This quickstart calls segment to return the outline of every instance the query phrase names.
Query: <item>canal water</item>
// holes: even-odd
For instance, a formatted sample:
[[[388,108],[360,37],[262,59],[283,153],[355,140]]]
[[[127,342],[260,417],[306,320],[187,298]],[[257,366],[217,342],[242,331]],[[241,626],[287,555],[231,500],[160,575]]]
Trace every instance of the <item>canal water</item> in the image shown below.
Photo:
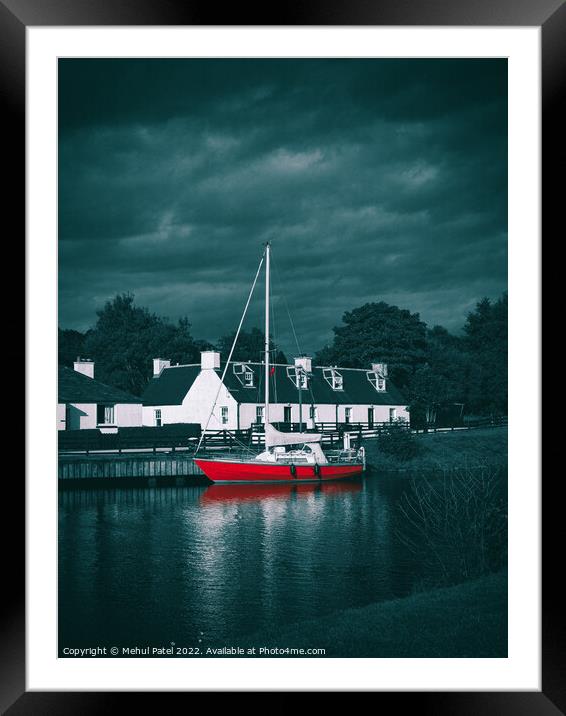
[[[403,516],[398,503],[408,481],[367,478],[358,481],[296,486],[236,486],[130,488],[61,491],[59,500],[59,653],[63,657],[65,648],[100,646],[168,646],[171,642],[188,647],[238,644],[238,638],[266,629],[409,594],[422,577],[420,563],[398,535]]]

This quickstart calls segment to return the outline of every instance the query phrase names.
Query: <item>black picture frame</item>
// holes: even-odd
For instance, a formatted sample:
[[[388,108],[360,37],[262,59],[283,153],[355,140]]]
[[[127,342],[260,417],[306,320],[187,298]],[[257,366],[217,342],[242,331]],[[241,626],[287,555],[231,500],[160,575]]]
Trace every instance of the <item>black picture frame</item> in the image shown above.
[[[562,134],[559,116],[560,90],[565,81],[564,40],[566,33],[566,8],[562,0],[540,0],[523,4],[512,0],[420,0],[398,0],[305,1],[258,11],[250,5],[233,4],[225,10],[215,4],[178,0],[28,0],[0,0],[0,92],[5,144],[4,169],[4,220],[10,216],[13,236],[25,235],[25,98],[26,28],[30,26],[147,25],[308,25],[541,26],[542,41],[542,95],[543,229],[555,225],[561,182],[554,183],[553,177],[558,175]],[[560,559],[551,557],[553,545],[561,546],[562,504],[557,494],[559,479],[545,485],[543,504],[544,571],[542,577],[542,689],[538,692],[376,692],[378,708],[393,699],[396,705],[429,714],[541,714],[566,713],[565,629],[562,602]],[[186,699],[187,693],[30,692],[25,690],[25,614],[24,519],[10,529],[10,537],[5,539],[15,563],[3,590],[8,599],[3,613],[0,661],[1,711],[11,714],[65,714],[109,712],[132,707],[131,699],[143,698],[146,708],[173,697]],[[24,514],[24,477],[15,470],[4,483],[5,504],[18,505]],[[18,365],[24,365],[23,355],[18,356]],[[11,243],[23,248],[24,241]]]

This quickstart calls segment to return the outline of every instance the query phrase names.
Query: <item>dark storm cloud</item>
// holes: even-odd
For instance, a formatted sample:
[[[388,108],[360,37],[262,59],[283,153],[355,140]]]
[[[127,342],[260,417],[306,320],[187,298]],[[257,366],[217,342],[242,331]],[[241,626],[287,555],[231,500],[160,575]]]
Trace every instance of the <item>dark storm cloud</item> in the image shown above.
[[[133,291],[139,303],[172,318],[187,314],[196,336],[213,340],[236,327],[265,240],[273,239],[275,305],[283,309],[275,324],[283,343],[293,350],[281,292],[285,294],[305,350],[313,351],[329,339],[343,312],[367,301],[383,300],[420,313],[426,322],[458,329],[477,300],[486,295],[494,297],[506,289],[507,205],[507,81],[505,60],[134,60],[62,60],[59,71],[59,201],[60,325],[84,329],[94,323],[96,309],[119,291]],[[248,324],[260,324],[260,305],[254,306]]]

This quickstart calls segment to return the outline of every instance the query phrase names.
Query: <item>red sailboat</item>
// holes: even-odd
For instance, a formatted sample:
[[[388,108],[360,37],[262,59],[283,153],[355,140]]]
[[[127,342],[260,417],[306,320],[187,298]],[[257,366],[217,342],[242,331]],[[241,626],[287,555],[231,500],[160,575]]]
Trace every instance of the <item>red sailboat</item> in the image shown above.
[[[269,423],[270,331],[269,327],[270,275],[270,245],[267,243],[256,274],[221,381],[222,385],[262,265],[265,261],[265,402],[264,406],[265,424],[265,450],[259,454],[236,456],[232,454],[195,457],[195,463],[213,483],[297,483],[307,481],[329,481],[355,477],[361,475],[365,468],[365,457],[364,448],[352,449],[349,443],[349,435],[345,435],[343,449],[324,451],[321,444],[322,434],[312,432],[282,432]],[[197,450],[197,456],[202,440],[202,435]],[[203,437],[208,426],[207,421]]]

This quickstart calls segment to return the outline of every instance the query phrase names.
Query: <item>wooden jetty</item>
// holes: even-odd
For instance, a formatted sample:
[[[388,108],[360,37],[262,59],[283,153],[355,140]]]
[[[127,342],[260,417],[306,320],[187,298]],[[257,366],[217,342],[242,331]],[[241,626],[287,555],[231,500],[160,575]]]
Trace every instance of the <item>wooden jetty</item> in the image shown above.
[[[94,481],[108,483],[112,481],[120,482],[129,481],[149,482],[149,484],[208,484],[208,480],[194,462],[192,454],[177,451],[165,453],[151,453],[68,455],[59,454],[58,475],[60,483],[90,485]]]

